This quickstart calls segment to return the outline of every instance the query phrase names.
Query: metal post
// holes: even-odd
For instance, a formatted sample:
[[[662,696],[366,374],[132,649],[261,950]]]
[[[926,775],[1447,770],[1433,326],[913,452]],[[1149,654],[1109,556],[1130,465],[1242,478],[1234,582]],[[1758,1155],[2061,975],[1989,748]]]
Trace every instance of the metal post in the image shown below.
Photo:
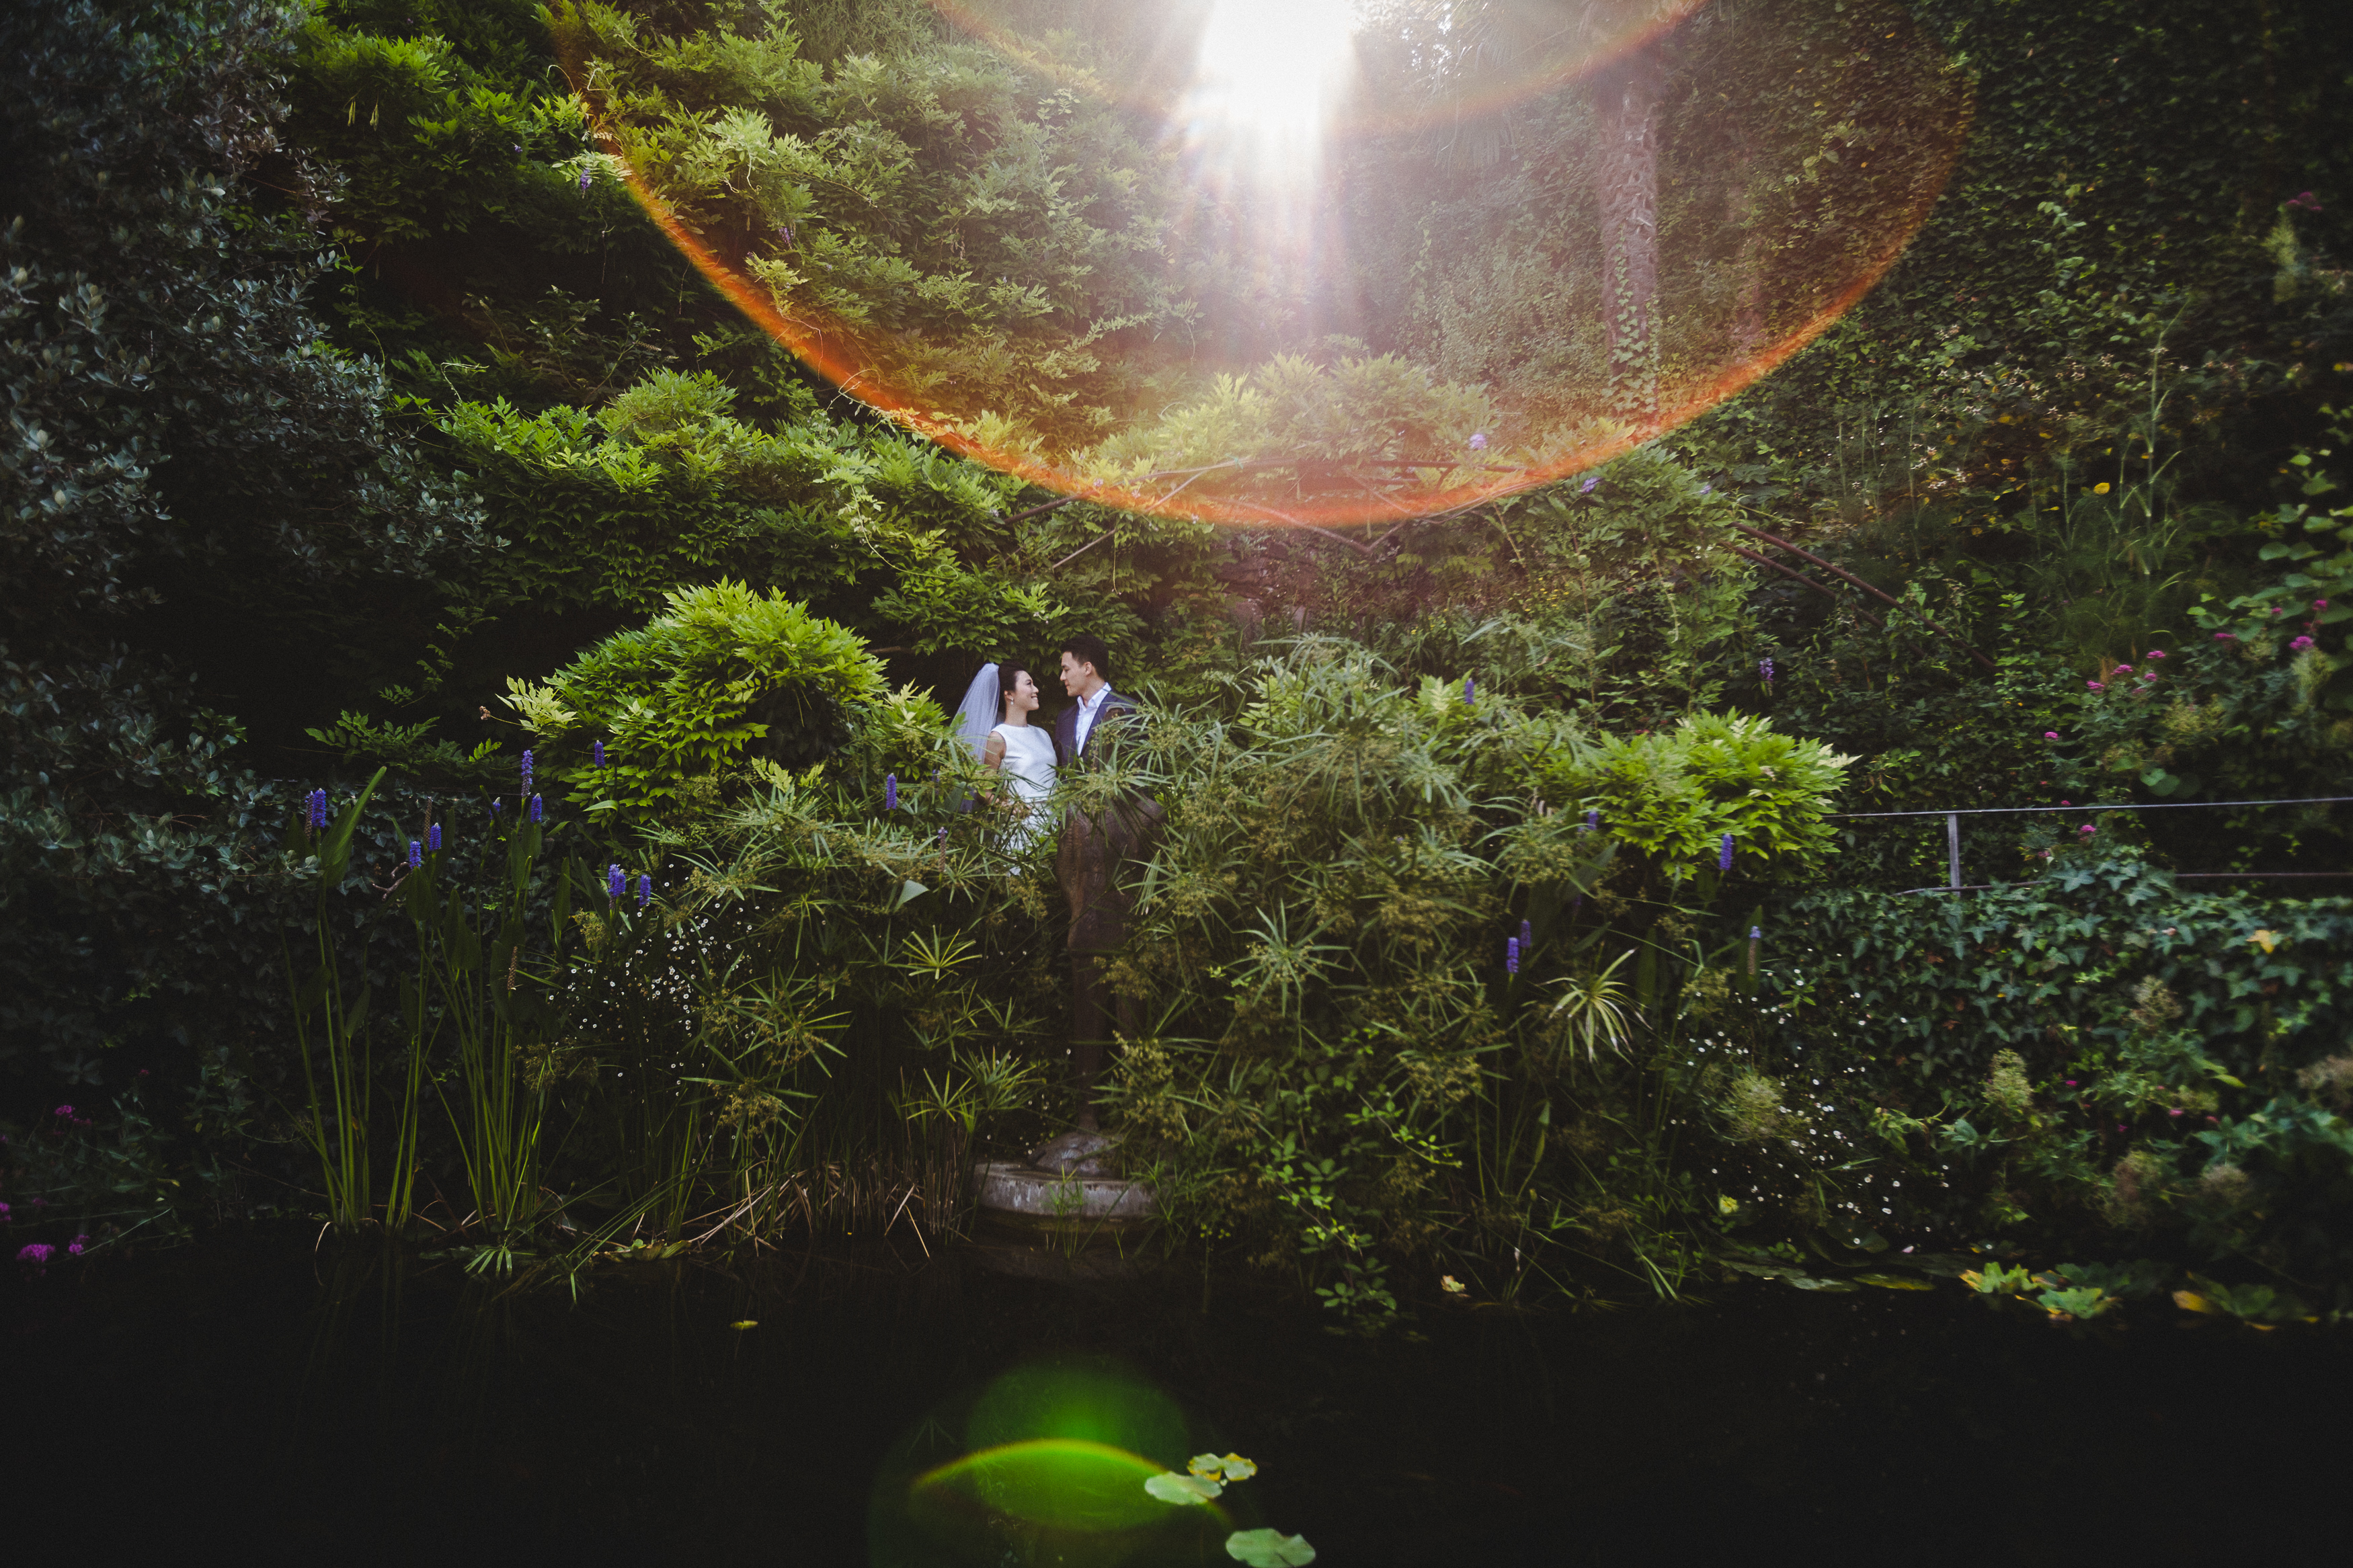
[[[1957,813],[1947,813],[1949,885],[1951,889],[1957,891],[1961,887],[1961,870]]]

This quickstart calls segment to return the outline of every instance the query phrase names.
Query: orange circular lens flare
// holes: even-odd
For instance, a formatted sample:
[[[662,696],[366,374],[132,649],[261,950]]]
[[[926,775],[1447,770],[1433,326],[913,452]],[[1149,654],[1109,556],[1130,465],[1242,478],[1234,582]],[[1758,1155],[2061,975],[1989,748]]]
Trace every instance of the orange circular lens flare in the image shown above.
[[[750,320],[849,395],[948,450],[1047,489],[1133,511],[1240,525],[1343,528],[1449,512],[1597,467],[1725,402],[1787,362],[1868,293],[1908,245],[1941,194],[1968,132],[1967,88],[1888,0],[1806,0],[1768,16],[1623,7],[1632,21],[1488,68],[1463,40],[1460,92],[1388,93],[1386,118],[1349,109],[1304,165],[1250,164],[1245,138],[1179,122],[1182,51],[1144,37],[1129,102],[1107,103],[1096,75],[1011,27],[992,0],[934,0],[983,42],[964,80],[1012,72],[997,101],[964,106],[923,157],[946,167],[934,184],[977,190],[1008,143],[1092,190],[1084,222],[1123,236],[1159,314],[1065,305],[1070,278],[1018,270],[1055,218],[1011,201],[988,223],[896,210],[862,186],[842,147],[892,149],[872,87],[805,70],[803,111],[827,129],[795,135],[750,105],[695,101],[637,37],[559,26],[565,68],[619,177],[680,251]],[[923,224],[996,259],[926,275],[900,241]],[[1101,179],[1080,154],[1126,160]]]

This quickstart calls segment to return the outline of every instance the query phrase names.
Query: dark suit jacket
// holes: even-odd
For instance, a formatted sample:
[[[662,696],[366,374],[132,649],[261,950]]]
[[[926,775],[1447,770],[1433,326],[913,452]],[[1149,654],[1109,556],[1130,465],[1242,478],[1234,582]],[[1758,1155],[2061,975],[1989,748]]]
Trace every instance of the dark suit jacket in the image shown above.
[[[1084,752],[1076,741],[1079,706],[1074,700],[1060,711],[1055,720],[1053,737],[1058,767],[1068,768]],[[1090,743],[1116,714],[1133,713],[1135,710],[1133,701],[1113,690],[1107,689],[1088,736]]]

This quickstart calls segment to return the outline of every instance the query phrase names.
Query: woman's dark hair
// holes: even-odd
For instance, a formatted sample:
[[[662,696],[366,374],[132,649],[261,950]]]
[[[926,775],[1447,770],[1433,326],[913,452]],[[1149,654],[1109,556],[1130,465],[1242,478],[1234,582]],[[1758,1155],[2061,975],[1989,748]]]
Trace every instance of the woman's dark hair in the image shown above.
[[[1067,637],[1061,644],[1059,651],[1071,655],[1077,660],[1092,666],[1096,673],[1107,686],[1113,683],[1110,651],[1102,638],[1089,633],[1079,633]]]
[[[998,666],[999,694],[998,719],[1003,721],[1006,713],[1005,701],[1015,690],[1020,677],[1026,673],[1032,673],[1025,666],[1008,661],[1001,661]]]

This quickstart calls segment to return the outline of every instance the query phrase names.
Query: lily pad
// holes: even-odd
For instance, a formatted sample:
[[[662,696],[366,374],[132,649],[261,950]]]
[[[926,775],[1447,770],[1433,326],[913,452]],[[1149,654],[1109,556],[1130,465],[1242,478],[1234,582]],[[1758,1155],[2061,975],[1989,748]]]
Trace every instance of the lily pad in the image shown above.
[[[1222,1457],[1206,1453],[1195,1456],[1188,1462],[1188,1468],[1193,1476],[1214,1481],[1230,1483],[1248,1479],[1258,1472],[1254,1462],[1235,1453],[1229,1453]]]
[[[1774,1262],[1758,1262],[1727,1258],[1725,1261],[1729,1268],[1758,1277],[1778,1279],[1799,1279],[1808,1277],[1807,1270],[1800,1266]]]
[[[1866,1271],[1851,1277],[1858,1282],[1890,1289],[1928,1291],[1937,1289],[1933,1283],[1919,1278]]]
[[[1164,1502],[1174,1504],[1202,1504],[1220,1495],[1224,1487],[1216,1480],[1198,1476],[1164,1472],[1148,1478],[1144,1483],[1145,1489],[1151,1496]]]
[[[1955,1255],[1939,1253],[1918,1253],[1894,1256],[1884,1260],[1891,1265],[1915,1269],[1926,1274],[1945,1278],[1956,1278],[1971,1268],[1971,1260]]]
[[[1303,1568],[1316,1560],[1316,1551],[1300,1535],[1284,1535],[1271,1527],[1231,1533],[1225,1545],[1229,1557],[1252,1568]]]
[[[1864,1226],[1842,1226],[1831,1232],[1842,1245],[1853,1249],[1874,1253],[1885,1250],[1889,1245],[1885,1238],[1873,1229]]]
[[[1788,1283],[1799,1289],[1827,1293],[1843,1293],[1856,1291],[1860,1287],[1849,1279],[1794,1277],[1788,1279]]]

